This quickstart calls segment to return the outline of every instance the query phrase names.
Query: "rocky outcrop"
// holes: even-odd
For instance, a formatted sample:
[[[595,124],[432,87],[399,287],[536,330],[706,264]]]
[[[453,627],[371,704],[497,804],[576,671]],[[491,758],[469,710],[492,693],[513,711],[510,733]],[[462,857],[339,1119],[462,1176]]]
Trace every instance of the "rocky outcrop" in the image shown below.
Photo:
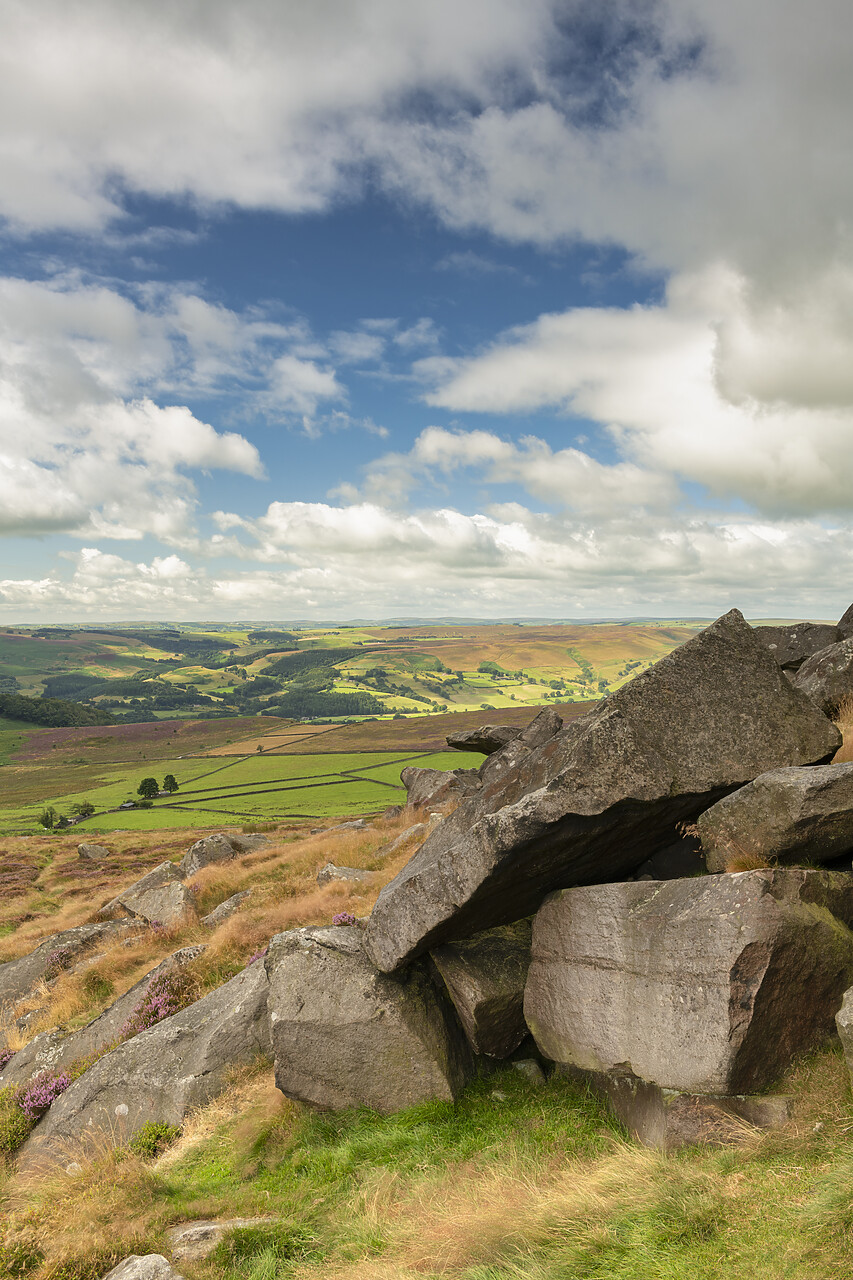
[[[46,1032],[36,1037],[14,1055],[3,1068],[0,1074],[0,1089],[9,1085],[21,1085],[42,1071],[49,1070],[58,1073],[80,1061],[101,1053],[116,1041],[128,1020],[142,1001],[152,981],[180,970],[204,952],[204,946],[191,946],[178,951],[161,962],[100,1015],[86,1026],[67,1035],[60,1029]]]
[[[853,762],[807,767],[774,770],[761,775],[751,783],[721,800],[700,816],[697,822],[709,872],[721,872],[745,854],[780,863],[829,862],[853,849]]]
[[[608,884],[566,890],[549,897],[535,917],[531,963],[525,995],[525,1017],[541,1052],[555,1062],[595,1072],[629,1071],[648,1083],[689,1093],[727,1095],[758,1092],[772,1083],[796,1054],[815,1046],[832,1031],[843,993],[853,978],[853,877],[821,870],[779,869],[665,882]]]
[[[101,1280],[183,1280],[183,1277],[178,1274],[163,1255],[156,1254],[132,1255],[120,1263],[105,1275]]]
[[[106,923],[87,924],[52,935],[27,955],[0,965],[0,1009],[12,1005],[30,995],[42,981],[58,976],[63,970],[73,967],[74,963],[96,947],[112,941],[132,929],[131,922],[117,921]]]
[[[531,948],[531,921],[525,920],[481,933],[464,941],[444,944],[431,951],[431,957],[445,985],[474,1052],[500,1059],[508,1057],[521,1043],[528,1033],[523,1013],[523,999]]]
[[[110,857],[110,852],[104,845],[83,842],[77,845],[78,858],[89,860],[98,861]]]
[[[252,889],[247,889],[234,894],[220,904],[205,916],[201,918],[200,923],[206,927],[213,928],[217,927],[236,913],[240,907],[252,894]]]
[[[563,727],[563,720],[552,706],[541,710],[522,731],[503,748],[489,756],[480,767],[479,776],[486,799],[502,786],[502,780],[520,766],[529,753],[543,746],[557,735]]]
[[[277,1086],[286,1096],[324,1107],[367,1106],[385,1114],[431,1099],[455,1100],[473,1067],[470,1052],[449,1002],[422,965],[414,965],[400,978],[378,974],[363,952],[363,932],[354,926],[297,929],[274,937],[265,961],[270,982],[269,1010]]]
[[[844,640],[853,638],[853,604],[851,604],[839,620],[837,627],[839,640]]]
[[[413,824],[381,848],[377,853],[377,857],[386,857],[391,855],[411,841],[425,839],[431,829],[431,825],[425,822]]]
[[[795,686],[809,696],[826,715],[836,716],[844,699],[853,695],[853,637],[831,645],[812,656],[800,667],[794,678]]]
[[[355,819],[342,823],[338,824],[330,828],[326,828],[320,827],[311,829],[311,834],[324,834],[328,835],[342,833],[352,831],[368,831],[370,827],[367,821],[363,819]]]
[[[268,982],[263,964],[258,961],[207,996],[115,1048],[96,1063],[57,1098],[20,1150],[19,1167],[27,1169],[57,1158],[73,1144],[106,1139],[118,1145],[148,1121],[179,1125],[188,1111],[213,1099],[226,1086],[230,1068],[270,1053],[267,1007]]]
[[[362,869],[336,866],[329,862],[317,873],[317,883],[321,886],[332,882],[363,883],[368,883],[376,878],[376,872]]]
[[[366,932],[366,950],[380,970],[393,971],[430,948],[533,913],[550,890],[571,885],[622,879],[675,837],[678,823],[692,820],[718,800],[771,768],[815,763],[829,758],[841,742],[840,734],[805,695],[791,685],[769,652],[735,609],[612,695],[595,709],[521,756],[512,768],[488,784],[485,770],[518,747],[520,738],[485,762],[483,789],[461,803],[379,895]]]
[[[521,729],[515,726],[484,725],[474,729],[457,731],[446,736],[447,745],[457,750],[477,752],[488,756],[501,749],[521,734]]]
[[[166,926],[179,922],[193,906],[191,891],[183,884],[183,874],[177,864],[167,861],[160,864],[101,908],[99,915],[106,919],[128,916],[150,923],[155,923]]]
[[[270,841],[268,837],[260,833],[252,834],[236,834],[221,832],[203,838],[195,842],[187,851],[180,864],[180,873],[183,878],[189,878],[206,866],[225,861],[229,861],[239,855],[251,852],[269,845]]]
[[[438,807],[456,801],[480,787],[480,780],[477,770],[462,770],[444,771],[410,766],[403,769],[400,776],[408,794],[407,801],[407,808],[414,809]]]
[[[173,1258],[177,1261],[197,1261],[207,1257],[216,1247],[228,1232],[244,1228],[271,1224],[280,1220],[270,1217],[201,1220],[182,1224],[167,1231],[166,1235]]]
[[[809,658],[821,650],[838,642],[841,638],[838,627],[833,625],[804,622],[785,626],[759,626],[754,628],[756,636],[767,646],[783,670],[795,671]]]

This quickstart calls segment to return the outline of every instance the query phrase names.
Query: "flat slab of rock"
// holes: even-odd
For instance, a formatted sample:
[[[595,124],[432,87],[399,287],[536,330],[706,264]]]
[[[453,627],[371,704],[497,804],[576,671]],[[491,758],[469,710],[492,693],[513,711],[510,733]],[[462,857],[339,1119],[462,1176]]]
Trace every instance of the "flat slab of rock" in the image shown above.
[[[709,872],[721,872],[742,854],[753,854],[772,862],[829,862],[853,849],[853,762],[804,768],[792,768],[769,771],[717,803],[700,816],[697,822]]]
[[[833,625],[805,622],[786,626],[759,626],[754,628],[756,634],[769,649],[781,667],[786,670],[797,670],[804,661],[819,651],[838,642],[841,638],[838,627]]]
[[[185,879],[191,877],[204,867],[217,863],[231,860],[237,856],[266,847],[271,843],[268,837],[262,833],[240,834],[220,832],[200,839],[190,846],[179,865],[181,877]]]
[[[264,965],[258,961],[210,994],[110,1051],[59,1096],[22,1147],[17,1162],[21,1170],[68,1159],[68,1147],[104,1137],[118,1146],[148,1121],[179,1125],[188,1111],[208,1102],[226,1088],[230,1069],[270,1053],[267,1001],[268,984]]]
[[[214,928],[223,923],[237,912],[240,907],[252,894],[251,888],[236,893],[221,903],[209,913],[201,919],[200,923],[207,927]]]
[[[460,770],[446,771],[409,766],[403,769],[400,776],[408,794],[406,807],[410,809],[429,808],[446,804],[470,793],[479,787],[480,781],[477,770]]]
[[[77,1062],[103,1051],[116,1040],[125,1024],[142,1001],[151,982],[157,978],[181,969],[205,952],[204,946],[191,946],[180,950],[165,959],[148,973],[100,1015],[83,1028],[65,1035],[61,1030],[49,1031],[35,1037],[9,1060],[0,1073],[0,1089],[9,1085],[21,1085],[42,1071],[49,1069],[57,1073]]]
[[[366,820],[362,819],[356,819],[338,824],[330,828],[312,828],[309,834],[331,834],[342,833],[350,831],[365,831],[371,828]]]
[[[77,845],[78,858],[96,861],[105,859],[111,856],[110,852],[104,845],[83,842]]]
[[[208,1256],[227,1232],[237,1229],[270,1224],[279,1220],[271,1217],[220,1219],[190,1222],[170,1229],[166,1232],[173,1258],[177,1261],[198,1261]]]
[[[842,702],[853,694],[853,638],[849,638],[821,650],[805,661],[794,676],[794,685],[808,695],[825,714],[832,716],[836,715]]]
[[[321,886],[336,881],[354,883],[368,883],[375,878],[377,872],[354,868],[336,866],[329,862],[317,873],[317,883]]]
[[[105,1275],[101,1280],[183,1280],[162,1254],[149,1254],[147,1255],[132,1255],[120,1263]]]
[[[478,752],[485,755],[490,755],[501,749],[521,734],[521,728],[514,726],[484,725],[474,729],[457,731],[446,736],[447,745],[457,750]]]
[[[194,905],[190,890],[183,884],[183,875],[178,864],[167,861],[160,864],[128,888],[124,890],[102,908],[98,914],[106,919],[126,914],[149,923],[156,923],[166,926],[179,922]]]
[[[744,1140],[746,1126],[764,1129],[779,1129],[791,1120],[793,1099],[784,1095],[699,1095],[665,1089],[635,1077],[629,1070],[617,1070],[609,1074],[583,1071],[567,1072],[607,1101],[613,1113],[640,1142],[647,1146],[667,1151],[699,1143],[713,1146],[736,1144]]]
[[[449,1002],[422,965],[412,966],[402,978],[378,974],[362,950],[363,931],[354,926],[295,929],[273,938],[265,961],[270,981],[269,1008],[277,1087],[288,1097],[330,1109],[364,1105],[386,1114],[432,1099],[454,1100],[472,1072],[472,1056]]]
[[[0,965],[0,1009],[14,1004],[31,994],[42,981],[70,967],[88,952],[130,930],[130,921],[116,921],[105,923],[87,924],[52,935],[27,955]]]
[[[690,1093],[726,1095],[757,1092],[772,1084],[796,1054],[807,1051],[832,1032],[844,990],[853,982],[853,877],[821,870],[775,869],[674,881],[601,885],[564,890],[547,899],[534,920],[532,958],[525,995],[525,1018],[542,1054],[557,1063],[603,1073],[626,1069],[647,1082]]]
[[[523,997],[530,959],[532,926],[529,919],[483,932],[463,941],[447,943],[429,953],[442,978],[474,1052],[501,1059],[509,1056],[529,1033],[523,1014]]]
[[[366,950],[378,967],[390,972],[433,946],[533,913],[549,891],[570,885],[622,879],[675,837],[678,823],[693,820],[714,802],[771,768],[822,761],[840,745],[840,734],[805,695],[793,687],[751,628],[735,609],[540,745],[524,753],[509,771],[487,783],[485,771],[518,748],[521,738],[485,761],[482,790],[463,802],[438,826],[404,868],[380,893],[367,929]]]
[[[408,843],[417,839],[423,841],[432,828],[431,823],[416,823],[405,830],[378,851],[376,857],[386,857],[391,855]]]

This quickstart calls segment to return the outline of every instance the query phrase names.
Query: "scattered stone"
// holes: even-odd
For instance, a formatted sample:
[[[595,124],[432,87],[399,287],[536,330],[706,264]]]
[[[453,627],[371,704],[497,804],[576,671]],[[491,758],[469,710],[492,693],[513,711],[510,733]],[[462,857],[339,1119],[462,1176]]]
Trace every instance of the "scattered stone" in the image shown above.
[[[511,1064],[512,1068],[532,1085],[539,1087],[546,1084],[546,1077],[540,1064],[534,1059],[516,1059]]]
[[[838,642],[841,638],[838,626],[805,622],[787,626],[759,626],[754,628],[756,635],[768,648],[782,669],[795,671],[809,658],[819,651]]]
[[[478,771],[461,769],[450,771],[420,768],[409,766],[402,770],[400,777],[408,793],[406,809],[422,809],[455,801],[477,789],[480,784]]]
[[[408,843],[416,839],[424,840],[431,829],[430,823],[416,823],[405,830],[378,851],[376,857],[386,857],[391,855]],[[435,815],[429,815],[431,819]]]
[[[210,1101],[226,1087],[231,1069],[270,1053],[267,1001],[268,982],[263,963],[255,963],[202,999],[115,1048],[100,1059],[57,1098],[19,1151],[18,1169],[37,1168],[68,1156],[68,1146],[107,1139],[116,1146],[123,1143],[146,1122],[180,1125],[187,1112]]]
[[[500,750],[522,733],[521,729],[514,726],[484,725],[474,729],[457,731],[446,736],[447,745],[457,750],[478,752],[485,755],[490,755]]]
[[[737,610],[732,611],[537,747],[523,752],[510,770],[487,784],[485,770],[522,746],[524,735],[484,762],[482,791],[466,799],[438,826],[404,868],[380,893],[366,932],[366,952],[380,969],[390,972],[443,941],[464,937],[535,911],[548,891],[570,885],[624,878],[675,837],[678,823],[692,821],[719,798],[772,768],[827,760],[842,741],[839,732],[787,678]]]
[[[356,883],[368,883],[375,878],[376,872],[366,870],[346,867],[339,867],[329,862],[317,873],[317,883],[321,886],[336,881]]]
[[[113,1004],[85,1027],[68,1034],[59,1029],[45,1032],[37,1036],[11,1058],[0,1073],[0,1087],[23,1084],[43,1070],[50,1070],[58,1073],[72,1064],[101,1052],[116,1040],[125,1024],[143,999],[151,982],[157,978],[181,969],[202,954],[206,948],[202,946],[191,946],[180,950],[168,957],[149,972]]]
[[[667,1150],[700,1143],[708,1145],[732,1145],[740,1143],[753,1128],[776,1129],[783,1127],[791,1119],[793,1099],[783,1095],[700,1095],[665,1089],[634,1076],[629,1069],[618,1069],[608,1073],[574,1070],[563,1072],[579,1080],[608,1102],[614,1114],[640,1142],[647,1146]]]
[[[182,879],[191,877],[204,867],[214,863],[232,860],[236,855],[235,847],[231,838],[224,833],[216,833],[193,843],[185,854],[180,864],[180,875]]]
[[[330,828],[312,828],[309,834],[331,834],[350,831],[365,831],[370,829],[370,826],[365,819],[357,819],[338,824]]]
[[[272,1217],[252,1217],[188,1222],[170,1229],[166,1232],[173,1258],[177,1261],[200,1261],[208,1256],[227,1232],[238,1229],[269,1224],[279,1220]]]
[[[447,997],[433,983],[424,965],[413,965],[403,976],[388,977],[376,972],[362,950],[363,931],[353,926],[296,929],[273,938],[265,961],[270,980],[270,1018],[277,1086],[286,1096],[319,1106],[336,1109],[363,1105],[387,1114],[430,1099],[454,1100],[469,1076],[474,1063]]]
[[[791,768],[769,771],[708,809],[697,821],[709,871],[722,872],[741,855],[754,855],[771,863],[828,862],[853,849],[853,762],[804,768]]]
[[[111,856],[110,852],[105,846],[97,844],[84,842],[77,845],[78,858],[96,861],[102,860]]]
[[[160,864],[104,906],[98,913],[102,918],[113,918],[126,914],[145,921],[166,926],[179,922],[193,906],[193,899],[189,890],[183,883],[183,875],[179,866],[169,861]]]
[[[431,957],[443,980],[474,1052],[496,1058],[507,1058],[529,1033],[523,1014],[524,990],[530,959],[532,925],[528,919],[486,931],[464,941],[444,944],[431,951]]]
[[[50,936],[29,954],[0,965],[0,1008],[13,1005],[31,994],[41,982],[70,967],[93,946],[118,938],[132,926],[128,920],[84,925]]]
[[[605,1074],[626,1065],[643,1081],[690,1093],[726,1095],[757,1092],[773,1083],[796,1053],[807,1051],[831,1032],[844,990],[853,982],[853,877],[821,870],[769,869],[737,874],[653,883],[621,883],[569,889],[554,894],[545,902],[534,920],[532,957],[524,1001],[525,1017],[542,1055],[555,1062]]]
[[[794,678],[794,686],[808,695],[825,714],[831,716],[837,716],[841,702],[853,693],[853,637],[827,647],[810,657],[799,669]]]
[[[268,836],[262,833],[236,833],[228,836],[236,855],[244,855],[270,846],[272,842]]]
[[[244,901],[252,895],[252,889],[247,889],[236,893],[224,901],[201,919],[200,923],[205,926],[211,928],[217,927],[231,917],[237,911]]]
[[[150,1254],[146,1255],[132,1255],[119,1264],[105,1275],[101,1280],[184,1280],[181,1276],[173,1269],[165,1257],[159,1254]]]
[[[392,820],[400,816],[403,811],[403,805],[391,805],[380,815],[381,819]]]

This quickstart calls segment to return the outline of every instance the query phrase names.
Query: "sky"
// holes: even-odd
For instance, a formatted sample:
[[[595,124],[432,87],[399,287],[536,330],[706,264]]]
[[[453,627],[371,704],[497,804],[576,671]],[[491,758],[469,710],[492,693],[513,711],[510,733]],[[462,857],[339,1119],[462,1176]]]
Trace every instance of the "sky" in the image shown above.
[[[0,0],[0,622],[288,620],[414,617],[549,618],[712,617],[736,605],[751,617],[838,617],[853,598],[853,16],[848,0],[239,0]]]

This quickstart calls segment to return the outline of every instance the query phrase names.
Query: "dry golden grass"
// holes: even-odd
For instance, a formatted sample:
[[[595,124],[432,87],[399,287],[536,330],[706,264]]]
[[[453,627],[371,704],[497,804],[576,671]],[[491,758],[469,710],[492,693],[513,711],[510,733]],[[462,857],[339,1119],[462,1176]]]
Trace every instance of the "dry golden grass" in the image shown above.
[[[842,734],[843,742],[833,758],[833,763],[853,762],[853,695],[848,694],[841,701],[835,719],[838,727]]]

